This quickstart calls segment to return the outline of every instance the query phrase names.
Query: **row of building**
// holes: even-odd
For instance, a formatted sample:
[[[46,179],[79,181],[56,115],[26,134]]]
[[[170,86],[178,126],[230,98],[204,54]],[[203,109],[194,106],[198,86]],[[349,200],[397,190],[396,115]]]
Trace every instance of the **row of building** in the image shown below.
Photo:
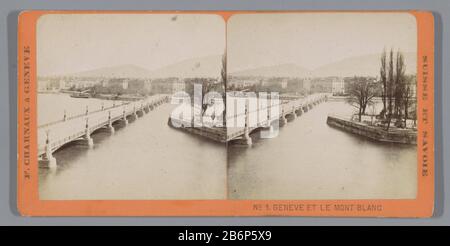
[[[345,94],[346,88],[344,78],[333,76],[328,77],[312,78],[298,78],[276,77],[229,77],[227,84],[228,89],[233,90],[242,90],[246,89],[255,90],[263,90],[267,89],[277,91],[313,93],[322,93]]]
[[[186,82],[185,79],[173,77],[157,79],[143,79],[121,78],[88,78],[66,77],[47,77],[43,78],[38,78],[38,91],[76,90],[101,86],[105,88],[111,87],[120,88],[123,90],[136,89],[149,91],[156,90],[163,92],[184,91]],[[243,77],[230,77],[227,83],[228,88],[240,90],[254,86],[258,86],[267,88],[272,87],[278,87],[282,89],[298,90],[303,89],[307,91],[318,92],[345,93],[345,84],[343,78],[336,77],[314,78],[265,78]]]
[[[71,91],[82,90],[89,88],[93,88],[100,93],[131,93],[135,92],[146,93],[154,92],[163,93],[169,93],[184,90],[185,86],[184,80],[180,78],[148,79],[126,78],[89,78],[67,77],[42,77],[38,79],[38,91],[43,92],[55,92],[65,90]]]
[[[338,96],[344,96],[348,94],[350,84],[354,82],[358,82],[362,77],[344,77],[331,76],[327,77],[299,78],[273,77],[229,77],[227,84],[228,90],[239,90],[262,91],[294,92],[306,94],[317,93],[331,93]],[[414,98],[417,92],[416,81],[416,76],[412,75],[407,75],[405,78],[405,82],[414,85],[409,87],[412,90],[411,93]],[[378,96],[381,96],[382,90],[382,86],[377,77],[363,77],[366,80],[372,81],[375,85],[376,92]]]
[[[93,88],[97,93],[114,94],[138,94],[161,93],[171,93],[183,91],[193,83],[220,83],[220,79],[210,78],[186,78],[186,79],[174,77],[151,79],[115,78],[88,78],[66,77],[48,77],[46,78],[38,78],[38,90],[42,92],[66,90],[82,90],[88,88]],[[240,91],[245,90],[258,91],[296,92],[305,94],[318,93],[331,93],[334,95],[347,95],[349,84],[355,81],[356,77],[343,77],[331,76],[327,77],[305,78],[269,77],[246,77],[242,76],[238,77],[230,76],[227,82],[227,90],[232,91]],[[412,83],[416,83],[415,76],[408,80]],[[370,80],[377,82],[377,78],[374,77]],[[378,82],[379,90],[381,90],[381,86]],[[415,86],[413,86],[415,95],[416,91]]]

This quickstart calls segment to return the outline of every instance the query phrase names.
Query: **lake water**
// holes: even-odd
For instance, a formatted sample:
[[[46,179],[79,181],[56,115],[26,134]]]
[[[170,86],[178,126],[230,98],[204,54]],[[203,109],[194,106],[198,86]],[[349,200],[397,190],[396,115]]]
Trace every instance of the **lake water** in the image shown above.
[[[94,149],[89,149],[84,146],[70,144],[54,153],[58,167],[55,171],[41,168],[39,178],[39,190],[41,199],[212,199],[222,199],[226,197],[226,149],[223,144],[212,142],[206,142],[200,138],[168,127],[167,123],[168,117],[174,106],[168,104],[164,104],[123,128],[120,124],[115,125],[116,131],[113,135],[106,132],[97,132],[92,135],[94,142]],[[39,114],[45,114],[50,120],[58,117],[63,109],[62,105],[83,114],[85,105],[89,104],[90,108],[101,107],[101,101],[94,99],[81,99],[71,98],[67,95],[39,95]]]
[[[64,113],[66,110],[66,116],[69,117],[84,114],[86,110],[93,111],[101,109],[103,103],[104,108],[108,107],[112,107],[114,103],[118,104],[123,103],[120,101],[104,100],[93,98],[73,98],[66,94],[38,94],[38,125],[40,125],[64,119]]]
[[[258,132],[252,134],[254,145],[249,147],[220,144],[168,127],[167,120],[174,106],[166,103],[125,127],[115,124],[116,132],[112,135],[106,132],[95,132],[92,136],[95,144],[93,150],[79,145],[70,144],[55,152],[58,168],[53,171],[42,167],[39,171],[39,190],[41,199],[219,199],[317,199],[415,198],[416,193],[417,163],[415,146],[382,144],[356,136],[328,126],[325,121],[328,114],[350,114],[355,109],[341,101],[321,104],[280,129],[279,136],[272,139],[258,139]],[[62,118],[65,109],[69,116],[84,113],[86,105],[92,110],[112,105],[112,101],[105,101],[94,99],[76,99],[63,94],[40,94],[38,100],[39,125]]]
[[[232,146],[228,149],[228,186],[229,198],[236,199],[359,199],[392,198],[412,198],[416,197],[417,175],[417,146],[379,143],[331,127],[326,124],[327,114],[351,115],[355,109],[342,101],[328,101],[317,106],[280,129],[278,137],[271,139],[259,139],[257,133],[252,135],[254,139],[252,148]]]

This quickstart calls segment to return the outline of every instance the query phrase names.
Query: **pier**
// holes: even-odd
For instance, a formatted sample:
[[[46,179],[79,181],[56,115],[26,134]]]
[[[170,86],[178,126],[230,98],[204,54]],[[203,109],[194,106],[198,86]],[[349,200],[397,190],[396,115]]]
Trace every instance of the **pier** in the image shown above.
[[[372,126],[362,123],[349,120],[341,117],[335,116],[327,116],[327,124],[333,127],[344,130],[344,131],[361,136],[371,139],[375,141],[391,143],[397,143],[417,145],[417,131],[412,129],[398,129],[398,128],[386,130],[378,126]]]
[[[53,168],[57,166],[57,162],[53,154],[57,150],[63,146],[71,142],[77,142],[92,148],[94,144],[90,134],[98,130],[104,130],[114,134],[115,129],[112,124],[118,121],[125,125],[129,124],[129,119],[138,119],[151,111],[160,105],[169,101],[169,95],[156,95],[140,100],[122,103],[107,108],[103,107],[90,112],[87,106],[84,114],[68,117],[65,112],[61,120],[45,124],[38,127],[38,149],[39,165],[43,167],[48,167]]]

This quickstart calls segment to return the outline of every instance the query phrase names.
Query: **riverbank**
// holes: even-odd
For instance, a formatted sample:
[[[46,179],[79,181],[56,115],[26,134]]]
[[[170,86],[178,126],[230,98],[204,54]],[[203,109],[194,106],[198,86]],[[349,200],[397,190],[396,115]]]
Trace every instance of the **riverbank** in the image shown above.
[[[379,127],[366,125],[367,124],[352,121],[338,117],[334,116],[327,116],[327,124],[334,127],[341,129],[345,131],[365,137],[369,138],[376,141],[394,143],[413,144],[417,144],[417,131],[410,129],[392,129],[388,131]]]

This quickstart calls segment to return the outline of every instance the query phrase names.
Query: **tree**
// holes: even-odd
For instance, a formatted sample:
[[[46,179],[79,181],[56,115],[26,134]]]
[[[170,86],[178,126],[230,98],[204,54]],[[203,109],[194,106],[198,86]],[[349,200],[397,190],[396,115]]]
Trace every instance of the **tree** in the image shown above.
[[[222,57],[222,61],[221,76],[222,81],[221,81],[224,88],[224,94],[223,92],[224,100],[224,105],[227,105],[227,97],[226,93],[227,89],[227,58],[226,53],[225,51]],[[226,118],[226,106],[225,109],[223,112],[223,119],[227,119]],[[224,123],[222,124],[226,125],[226,120],[224,120]]]
[[[383,118],[384,118],[386,114],[386,101],[388,88],[387,87],[387,83],[386,64],[386,50],[384,49],[382,54],[381,57],[380,77],[380,79],[382,86],[382,98],[383,108],[379,115]]]
[[[395,116],[396,114],[398,120],[402,119],[401,118],[402,110],[402,105],[404,104],[403,99],[404,101],[405,87],[405,66],[403,54],[401,52],[397,52],[396,58],[395,75],[395,87],[394,91],[395,97]]]
[[[224,53],[222,57],[222,61],[221,76],[221,82],[222,82],[224,87],[226,88],[227,78],[227,60],[226,53]]]
[[[416,117],[415,108],[413,115],[409,116],[409,109],[412,103],[416,103],[413,98],[415,96],[414,93],[416,84],[414,76],[407,76],[409,77],[405,77],[404,85],[404,89],[402,97],[403,99],[404,119],[404,124],[405,128],[407,124],[407,119],[411,117],[412,118],[414,119],[414,124],[415,122]]]
[[[389,59],[388,71],[387,90],[387,98],[388,102],[387,115],[387,129],[385,130],[389,131],[390,124],[391,124],[393,109],[394,92],[395,88],[394,74],[393,55],[393,51],[392,49],[390,50]]]
[[[375,91],[376,86],[374,82],[370,78],[362,77],[355,77],[353,81],[349,85],[349,97],[347,98],[347,102],[358,109],[358,118],[361,123],[361,118],[366,112],[367,105],[371,105],[376,94],[376,89]]]
[[[398,127],[405,127],[407,118],[409,117],[409,109],[414,91],[410,82],[405,74],[406,67],[403,54],[399,50],[396,54],[394,67],[394,53],[391,48],[389,55],[388,71],[388,76],[386,81],[386,85],[382,84],[386,90],[382,93],[386,96],[387,106],[387,117],[386,122],[387,126],[386,129],[388,132],[391,125],[392,118],[396,117],[395,125]],[[380,81],[383,83],[383,77],[385,69],[384,67],[385,53],[383,52],[381,59],[381,64],[380,73],[381,77]]]

